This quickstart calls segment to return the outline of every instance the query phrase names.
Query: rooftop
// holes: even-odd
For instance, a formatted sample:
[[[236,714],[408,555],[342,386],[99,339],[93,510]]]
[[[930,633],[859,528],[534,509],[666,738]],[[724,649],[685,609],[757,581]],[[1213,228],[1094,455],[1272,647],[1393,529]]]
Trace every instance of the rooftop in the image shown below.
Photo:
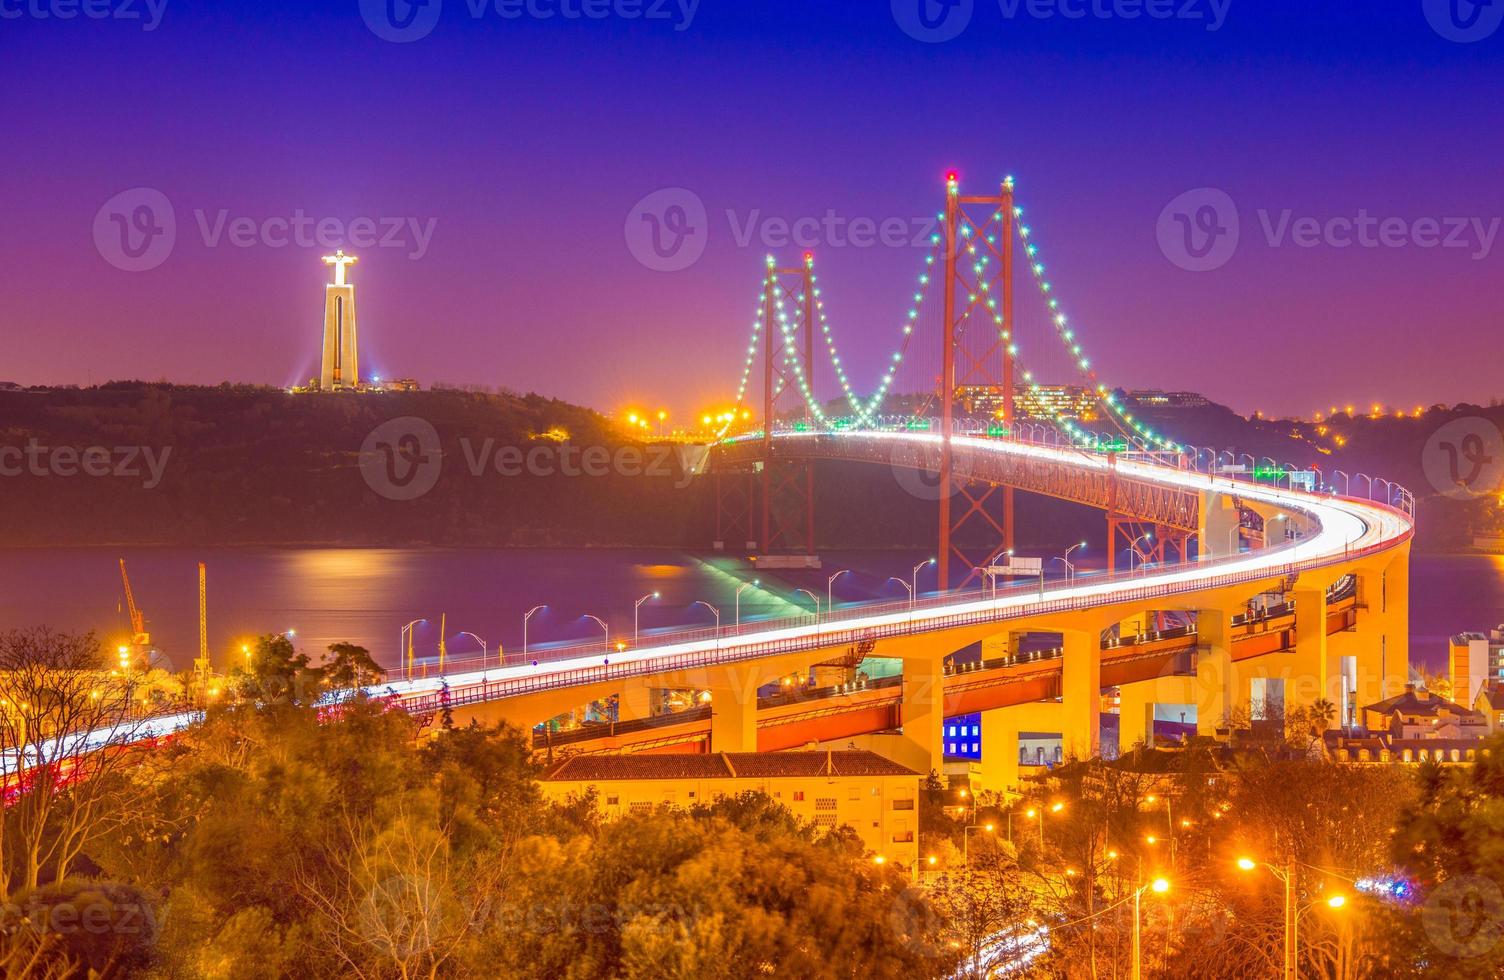
[[[626,781],[795,777],[817,778],[847,776],[919,776],[916,772],[869,751],[842,751],[820,752],[799,751],[778,753],[646,754],[572,756],[557,763],[542,777],[545,782],[570,781]]]

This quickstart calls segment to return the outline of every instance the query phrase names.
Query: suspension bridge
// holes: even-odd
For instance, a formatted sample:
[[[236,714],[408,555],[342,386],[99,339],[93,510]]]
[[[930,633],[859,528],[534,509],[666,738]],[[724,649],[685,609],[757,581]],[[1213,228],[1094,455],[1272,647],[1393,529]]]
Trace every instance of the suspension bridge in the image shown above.
[[[939,225],[877,381],[864,396],[849,377],[812,254],[786,265],[771,257],[759,276],[758,302],[737,385],[737,408],[710,448],[705,479],[715,482],[717,540],[762,555],[813,553],[817,532],[813,485],[823,461],[869,463],[874,479],[923,482],[935,499],[940,592],[902,602],[827,608],[796,618],[656,634],[630,649],[577,644],[485,669],[387,682],[369,691],[414,714],[513,722],[526,730],[596,700],[619,698],[621,722],[546,745],[561,752],[752,751],[860,743],[922,773],[943,769],[945,718],[982,712],[982,787],[1014,788],[1021,732],[1056,732],[1068,753],[1087,759],[1100,753],[1104,693],[1117,692],[1120,739],[1151,738],[1156,704],[1190,705],[1199,732],[1217,737],[1257,687],[1291,706],[1329,700],[1345,720],[1360,706],[1398,692],[1408,680],[1408,572],[1415,503],[1404,487],[1365,477],[1363,496],[1319,472],[1180,442],[1148,425],[1097,372],[1079,327],[1070,319],[1008,178],[986,194],[964,194],[955,174],[948,175]],[[1109,557],[1127,540],[1132,566],[1002,589],[996,562],[1015,548],[1014,503],[1019,492],[1071,501],[1103,512]],[[790,699],[758,697],[768,683],[827,664],[852,668],[867,657],[901,662],[901,674],[880,684],[837,683]],[[1066,372],[1093,395],[1096,418],[1023,416],[1016,401]],[[649,717],[647,691],[703,691],[700,707],[677,717]],[[189,714],[156,720],[149,734],[166,734],[194,721]],[[1023,651],[1024,636],[1052,638],[1048,657]],[[961,664],[955,654],[979,643],[981,658]],[[817,397],[824,377],[837,393],[831,401]]]

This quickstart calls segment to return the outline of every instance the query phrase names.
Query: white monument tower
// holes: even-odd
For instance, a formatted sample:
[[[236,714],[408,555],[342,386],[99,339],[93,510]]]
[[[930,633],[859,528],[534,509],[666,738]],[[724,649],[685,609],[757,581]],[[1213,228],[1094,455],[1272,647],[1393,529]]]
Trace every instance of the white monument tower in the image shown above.
[[[360,383],[358,356],[354,286],[346,282],[346,267],[356,262],[356,258],[339,251],[335,255],[323,257],[323,262],[334,267],[334,283],[326,285],[326,294],[320,387],[324,391],[358,387]]]

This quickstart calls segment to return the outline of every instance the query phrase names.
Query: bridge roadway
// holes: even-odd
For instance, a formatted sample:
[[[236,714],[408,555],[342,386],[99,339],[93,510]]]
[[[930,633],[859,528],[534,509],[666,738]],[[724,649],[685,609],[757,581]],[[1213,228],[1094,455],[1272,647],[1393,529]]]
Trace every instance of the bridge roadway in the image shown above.
[[[1011,632],[1059,633],[1064,645],[1059,686],[1066,712],[1061,727],[1073,752],[1094,753],[1104,665],[1098,638],[1110,626],[1154,610],[1194,611],[1206,626],[1199,642],[1211,654],[1198,657],[1197,685],[1208,692],[1200,713],[1214,727],[1248,699],[1248,672],[1231,666],[1230,620],[1260,593],[1280,593],[1313,610],[1307,624],[1326,620],[1326,592],[1343,576],[1355,575],[1371,609],[1355,626],[1361,640],[1341,647],[1359,662],[1366,697],[1396,690],[1408,672],[1408,554],[1414,527],[1407,493],[1394,491],[1399,505],[1258,483],[1145,458],[1128,460],[1076,449],[1005,440],[955,437],[977,479],[1005,478],[1025,463],[1034,474],[1046,469],[1090,487],[1101,474],[1164,490],[1166,501],[1197,495],[1203,560],[1039,587],[943,595],[921,601],[851,607],[797,620],[657,637],[647,647],[616,653],[575,649],[554,654],[552,659],[447,678],[447,691],[436,677],[382,687],[414,713],[433,713],[446,704],[459,715],[529,727],[592,701],[648,688],[693,688],[712,692],[711,742],[718,750],[749,751],[759,747],[756,689],[771,680],[835,659],[849,649],[877,647],[875,655],[903,660],[901,742],[874,747],[923,772],[938,767],[945,707],[944,658],[958,649]],[[774,440],[782,452],[887,464],[897,473],[938,466],[938,437],[924,432],[815,434],[781,433]],[[1264,656],[1270,672],[1301,688],[1289,701],[1343,700],[1335,685],[1344,667],[1328,650],[1326,630],[1297,627],[1296,648],[1286,656]],[[1301,536],[1253,551],[1218,555],[1216,534],[1206,534],[1213,511],[1230,500],[1299,529]],[[1008,465],[987,466],[991,457],[1009,457]]]
[[[902,726],[900,676],[759,697],[757,707],[757,751],[779,751],[874,734]],[[944,713],[947,718],[1025,705],[1061,696],[1062,652],[1059,648],[968,662],[947,667],[944,683]],[[614,723],[595,723],[565,732],[533,734],[534,748],[569,754],[710,752],[712,709],[706,705],[679,712]],[[1103,689],[1173,677],[1195,677],[1196,629],[1182,626],[1161,631],[1141,639],[1104,643],[1101,652]],[[1233,618],[1232,659],[1238,663],[1295,649],[1295,613],[1293,604],[1282,604],[1259,616],[1241,615]],[[1328,636],[1354,628],[1358,613],[1355,589],[1351,585],[1333,596],[1328,608]]]
[[[921,772],[938,767],[942,740],[944,658],[954,651],[1009,631],[1061,633],[1063,640],[1061,679],[1068,745],[1074,752],[1094,753],[1103,664],[1098,643],[1104,629],[1149,610],[1196,610],[1212,655],[1198,657],[1198,680],[1215,690],[1206,717],[1222,717],[1237,698],[1224,624],[1207,627],[1206,610],[1227,620],[1256,594],[1281,591],[1324,611],[1304,621],[1323,621],[1327,590],[1344,575],[1359,575],[1360,588],[1385,597],[1374,615],[1381,691],[1403,683],[1408,664],[1408,553],[1414,527],[1408,495],[1400,494],[1400,505],[1259,484],[1146,459],[1123,459],[1071,448],[958,436],[952,442],[977,479],[1006,478],[1020,466],[1093,483],[1104,474],[1163,491],[1166,501],[1198,494],[1204,560],[1029,589],[945,594],[916,602],[850,607],[811,618],[656,637],[650,645],[622,652],[578,648],[550,653],[549,659],[445,677],[391,681],[367,690],[422,715],[446,705],[486,721],[506,720],[527,728],[589,702],[635,687],[691,687],[713,691],[712,740],[719,750],[751,750],[757,744],[756,689],[772,679],[834,659],[847,649],[877,644],[879,655],[904,660],[902,742],[891,755]],[[774,442],[783,450],[888,464],[895,474],[938,466],[939,437],[928,433],[874,432],[831,435],[779,434]],[[1216,534],[1206,534],[1211,503],[1226,496],[1303,529],[1303,537],[1251,552],[1218,555]],[[115,730],[75,736],[71,751],[169,735],[196,723],[199,715],[189,711],[133,726],[125,737]],[[1331,694],[1325,630],[1309,630],[1298,639],[1298,670],[1311,675],[1317,697]]]

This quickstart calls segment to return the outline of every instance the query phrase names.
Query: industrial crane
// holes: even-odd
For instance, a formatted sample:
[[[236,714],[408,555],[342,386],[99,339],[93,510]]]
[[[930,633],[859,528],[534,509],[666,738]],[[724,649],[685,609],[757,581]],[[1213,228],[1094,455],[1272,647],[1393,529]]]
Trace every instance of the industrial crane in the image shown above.
[[[146,629],[144,616],[135,601],[127,570],[125,559],[121,558],[119,564],[127,607],[132,633],[132,644],[142,653],[150,647],[150,636]]]

